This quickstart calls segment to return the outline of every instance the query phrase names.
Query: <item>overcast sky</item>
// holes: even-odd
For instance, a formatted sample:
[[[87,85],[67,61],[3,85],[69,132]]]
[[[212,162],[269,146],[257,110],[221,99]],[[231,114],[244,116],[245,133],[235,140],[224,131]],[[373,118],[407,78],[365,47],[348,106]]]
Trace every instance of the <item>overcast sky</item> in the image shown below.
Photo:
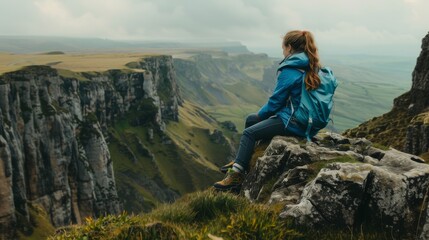
[[[239,41],[255,52],[266,52],[272,55],[281,54],[281,38],[288,30],[303,29],[312,31],[322,54],[370,54],[419,56],[421,40],[429,31],[429,0],[0,0],[0,35],[26,35],[49,36],[94,37],[122,40],[205,41]]]

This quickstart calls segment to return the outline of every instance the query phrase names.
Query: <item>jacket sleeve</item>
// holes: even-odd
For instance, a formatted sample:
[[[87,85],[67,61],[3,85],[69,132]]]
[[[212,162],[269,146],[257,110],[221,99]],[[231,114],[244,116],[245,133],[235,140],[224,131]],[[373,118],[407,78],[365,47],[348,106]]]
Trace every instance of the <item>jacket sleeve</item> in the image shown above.
[[[260,120],[264,120],[274,115],[281,109],[284,107],[290,94],[290,90],[294,81],[290,78],[287,69],[283,69],[280,73],[277,78],[277,83],[275,88],[272,94],[265,105],[262,106],[258,113]]]

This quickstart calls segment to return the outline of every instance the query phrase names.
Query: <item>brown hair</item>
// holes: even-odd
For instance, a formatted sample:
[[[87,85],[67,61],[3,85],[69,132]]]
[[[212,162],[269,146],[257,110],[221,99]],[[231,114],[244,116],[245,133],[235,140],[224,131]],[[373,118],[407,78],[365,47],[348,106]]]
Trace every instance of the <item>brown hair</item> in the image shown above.
[[[298,52],[302,51],[306,53],[309,59],[309,69],[307,72],[305,79],[306,89],[309,90],[313,90],[317,88],[320,84],[320,79],[318,75],[318,71],[321,67],[319,60],[318,51],[314,39],[313,35],[308,31],[303,31],[295,30],[287,33],[283,38],[283,45],[286,46],[290,44],[293,52]]]

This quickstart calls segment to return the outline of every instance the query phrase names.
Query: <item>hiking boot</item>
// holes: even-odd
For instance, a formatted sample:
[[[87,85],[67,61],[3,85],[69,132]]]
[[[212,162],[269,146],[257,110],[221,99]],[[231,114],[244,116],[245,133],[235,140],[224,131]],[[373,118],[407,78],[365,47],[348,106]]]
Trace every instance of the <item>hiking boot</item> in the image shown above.
[[[220,170],[221,172],[226,174],[230,168],[231,169],[233,167],[234,161],[232,161],[227,164],[221,167]]]
[[[217,182],[213,185],[216,190],[225,191],[230,191],[239,192],[241,187],[241,185],[244,179],[244,175],[240,172],[236,172],[230,168],[227,173],[224,179],[218,182]]]

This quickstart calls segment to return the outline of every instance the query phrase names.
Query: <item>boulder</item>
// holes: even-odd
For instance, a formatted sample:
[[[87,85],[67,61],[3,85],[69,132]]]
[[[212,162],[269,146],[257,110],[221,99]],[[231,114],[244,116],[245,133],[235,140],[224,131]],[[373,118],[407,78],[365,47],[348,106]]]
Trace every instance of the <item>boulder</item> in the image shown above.
[[[284,209],[279,216],[291,219],[297,225],[310,228],[320,228],[327,227],[331,228],[354,229],[364,226],[370,226],[390,233],[397,237],[413,237],[416,233],[421,234],[422,240],[429,235],[429,223],[427,202],[429,183],[429,165],[425,164],[423,160],[417,156],[405,153],[392,148],[385,150],[379,149],[366,139],[347,138],[338,134],[330,133],[323,133],[318,135],[316,141],[309,144],[302,139],[290,137],[274,137],[263,156],[258,158],[253,169],[247,175],[242,188],[242,193],[248,200],[270,204],[284,204]]]

